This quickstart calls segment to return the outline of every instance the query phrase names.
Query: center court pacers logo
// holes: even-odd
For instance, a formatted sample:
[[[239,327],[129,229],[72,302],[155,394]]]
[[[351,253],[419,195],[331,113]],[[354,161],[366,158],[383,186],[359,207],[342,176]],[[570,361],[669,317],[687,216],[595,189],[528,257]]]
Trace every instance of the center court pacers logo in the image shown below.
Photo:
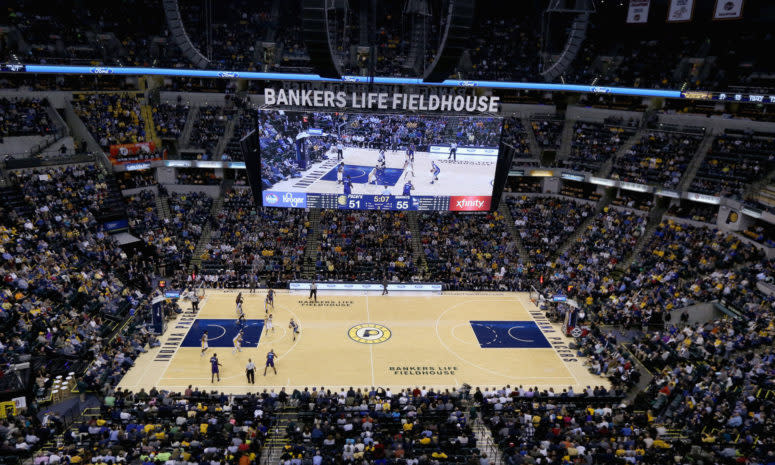
[[[375,324],[367,323],[365,324],[361,324],[351,327],[348,332],[348,336],[353,340],[360,343],[369,344],[376,344],[388,341],[392,334],[389,328],[379,324]]]

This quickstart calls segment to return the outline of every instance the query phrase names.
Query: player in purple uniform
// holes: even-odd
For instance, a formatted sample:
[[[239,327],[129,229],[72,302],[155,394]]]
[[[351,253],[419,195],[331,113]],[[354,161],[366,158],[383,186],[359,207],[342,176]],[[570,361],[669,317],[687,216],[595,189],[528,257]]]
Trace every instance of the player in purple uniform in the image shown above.
[[[220,382],[219,367],[222,366],[217,357],[217,354],[214,353],[210,360],[211,366],[211,383],[215,381],[213,380],[217,377],[218,382]]]
[[[277,374],[277,371],[275,367],[274,360],[276,356],[272,348],[266,355],[266,361],[264,373],[264,376],[266,376],[267,369],[268,367],[272,367],[274,371],[275,374]]]

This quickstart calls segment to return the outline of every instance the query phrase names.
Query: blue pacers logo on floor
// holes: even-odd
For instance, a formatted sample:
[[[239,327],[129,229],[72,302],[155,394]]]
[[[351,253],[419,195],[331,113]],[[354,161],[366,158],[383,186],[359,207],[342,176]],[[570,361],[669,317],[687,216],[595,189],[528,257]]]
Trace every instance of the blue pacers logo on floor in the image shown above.
[[[538,327],[534,321],[469,321],[479,343],[481,348],[550,348],[551,345]]]
[[[239,330],[235,319],[196,319],[183,341],[180,347],[201,347],[201,338],[204,331],[208,331],[208,343],[209,347],[234,347],[233,340]],[[247,319],[244,326],[242,348],[254,348],[258,345],[264,326],[263,320],[253,319]]]
[[[343,174],[345,179],[349,175],[353,184],[368,183],[368,175],[375,166],[345,165]],[[387,168],[377,175],[377,185],[384,186],[394,186],[403,173],[403,169],[391,168]],[[322,177],[321,180],[330,181],[337,181],[337,168],[335,167]]]

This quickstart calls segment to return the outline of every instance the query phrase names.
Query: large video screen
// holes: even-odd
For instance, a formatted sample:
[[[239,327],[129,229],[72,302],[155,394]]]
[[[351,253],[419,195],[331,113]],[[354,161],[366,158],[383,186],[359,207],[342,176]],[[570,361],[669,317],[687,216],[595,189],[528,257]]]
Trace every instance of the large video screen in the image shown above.
[[[261,200],[264,206],[310,208],[349,209],[488,211],[491,207],[501,135],[502,118],[483,116],[451,116],[267,110],[259,110]]]

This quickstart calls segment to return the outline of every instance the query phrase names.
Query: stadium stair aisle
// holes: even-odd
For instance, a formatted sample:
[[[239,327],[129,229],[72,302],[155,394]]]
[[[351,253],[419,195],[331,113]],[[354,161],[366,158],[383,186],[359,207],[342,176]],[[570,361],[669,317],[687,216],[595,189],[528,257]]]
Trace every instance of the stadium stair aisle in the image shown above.
[[[527,118],[523,116],[519,119],[526,132],[528,140],[529,149],[533,157],[539,160],[541,159],[542,152],[538,144],[534,131],[530,122]]]
[[[477,449],[486,454],[489,459],[491,464],[504,464],[501,451],[499,445],[494,442],[490,428],[485,425],[481,418],[481,413],[477,413],[477,417],[473,419],[471,423],[473,432],[476,440]]]
[[[273,418],[273,424],[271,427],[271,431],[263,447],[259,463],[264,464],[273,464],[280,463],[280,458],[283,452],[284,446],[289,443],[287,432],[289,426],[295,426],[298,415],[296,408],[287,407],[283,407]]]
[[[231,119],[227,120],[223,136],[219,140],[216,146],[215,152],[214,156],[218,156],[226,151],[227,146],[234,135],[237,121],[239,121],[239,113],[234,115]]]
[[[320,209],[310,209],[309,216],[310,225],[305,248],[304,261],[304,273],[303,275],[305,279],[313,279],[316,275],[316,268],[315,263],[320,241],[320,222],[321,214]]]
[[[574,128],[577,120],[566,119],[565,124],[562,131],[561,136],[560,148],[559,149],[555,161],[558,163],[563,160],[566,160],[570,155],[574,132]]]
[[[209,243],[212,231],[211,225],[213,224],[209,220],[202,230],[202,233],[192,255],[191,261],[189,264],[189,269],[193,271],[194,265],[201,270],[201,257],[205,247]],[[224,199],[223,192],[222,190],[220,196],[215,199],[211,207],[210,214],[210,218],[214,218],[222,210]]]
[[[681,180],[678,185],[677,190],[680,192],[688,189],[696,175],[705,158],[712,146],[715,136],[708,134],[706,134],[689,164]]]
[[[514,223],[514,220],[510,210],[503,200],[501,202],[498,209],[500,214],[504,216],[504,221],[506,222],[507,228],[516,244],[519,252],[520,258],[527,265],[529,254],[521,239],[521,236]]]
[[[412,235],[412,240],[413,258],[418,267],[424,274],[427,273],[428,269],[424,251],[420,237],[421,237],[418,219],[418,212],[409,211],[411,212],[407,212],[407,219]]]
[[[156,209],[158,214],[161,219],[171,219],[171,213],[170,213],[168,197],[157,194],[155,199],[156,205]]]
[[[596,206],[594,211],[578,226],[571,236],[569,236],[565,243],[560,247],[557,250],[551,259],[561,256],[570,249],[571,246],[576,243],[579,237],[586,231],[590,224],[594,221],[596,217],[612,200],[610,193],[607,190],[606,193],[599,201]]]
[[[178,140],[178,148],[183,148],[189,146],[191,134],[193,130],[194,124],[198,118],[199,109],[198,106],[191,105],[188,116],[187,117],[186,122]]]
[[[153,117],[153,113],[150,105],[148,104],[146,99],[141,99],[141,115],[144,121],[146,139],[153,142],[157,148],[157,149],[161,150],[161,140],[156,132],[155,123]]]
[[[605,177],[609,176],[612,170],[614,161],[622,157],[640,140],[647,130],[645,127],[641,127],[619,148],[613,156],[612,156],[603,164],[595,175],[599,177]]]
[[[617,267],[619,270],[626,271],[639,255],[650,239],[654,232],[661,222],[666,209],[665,207],[658,205],[653,208],[649,214],[649,219],[643,234],[639,237],[635,247],[633,247],[630,254],[625,259],[621,261]]]

